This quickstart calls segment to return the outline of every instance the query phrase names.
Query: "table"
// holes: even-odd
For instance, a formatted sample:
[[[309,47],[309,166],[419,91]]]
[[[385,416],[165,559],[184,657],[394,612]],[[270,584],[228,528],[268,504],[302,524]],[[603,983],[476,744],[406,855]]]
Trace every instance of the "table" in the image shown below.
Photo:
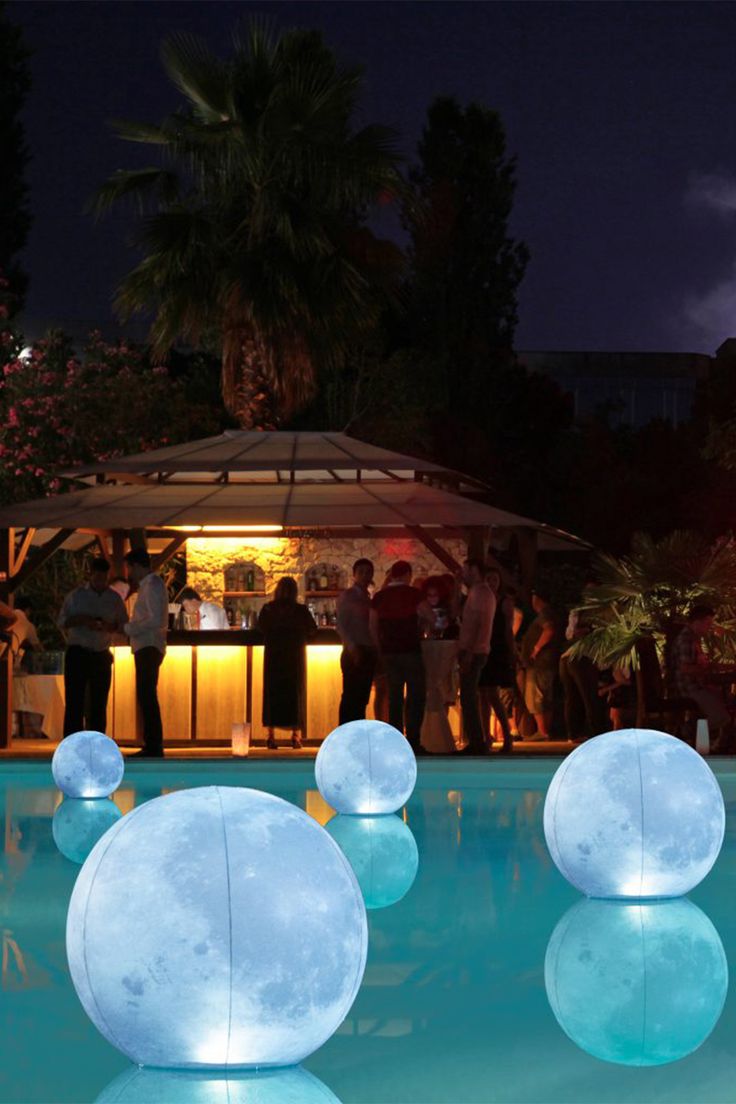
[[[451,753],[457,750],[448,715],[448,706],[455,703],[457,696],[457,640],[423,640],[422,651],[425,670],[426,686],[426,705],[420,740],[426,751],[438,753]]]

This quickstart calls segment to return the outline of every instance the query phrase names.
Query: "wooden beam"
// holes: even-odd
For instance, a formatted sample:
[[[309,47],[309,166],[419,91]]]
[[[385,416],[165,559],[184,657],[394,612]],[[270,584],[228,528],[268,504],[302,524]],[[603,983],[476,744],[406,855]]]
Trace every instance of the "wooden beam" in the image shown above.
[[[10,592],[14,592],[24,585],[27,580],[57,551],[73,533],[73,529],[60,529],[52,538],[37,548],[32,556],[28,556],[25,563],[18,573],[10,581]]]
[[[19,547],[11,549],[11,555],[10,574],[11,578],[19,572],[23,565],[36,532],[36,528],[30,527],[26,530]]]
[[[147,550],[147,541],[146,530],[143,528],[131,528],[129,534],[129,538],[131,550],[136,549],[140,549]]]
[[[448,570],[454,574],[461,569],[461,564],[457,562],[451,554],[445,549],[430,535],[420,526],[411,526],[407,525],[406,530],[423,544]]]
[[[97,529],[93,531],[100,550],[100,554],[109,561],[111,558],[111,552],[108,544],[108,540],[111,539],[111,531],[107,530],[101,530]]]
[[[189,534],[177,534],[170,542],[167,546],[158,553],[151,557],[151,565],[153,570],[157,570],[166,564],[176,553],[186,541],[188,538]]]
[[[123,571],[125,546],[125,534],[123,530],[112,530],[112,559],[113,571],[115,575],[123,575]]]
[[[469,558],[474,558],[485,562],[487,549],[490,543],[490,527],[481,526],[473,526],[468,529],[467,544]]]
[[[0,748],[10,748],[12,740],[12,715],[13,711],[12,692],[12,651],[8,645],[0,659]],[[0,529],[0,600],[7,605],[10,603],[11,565],[15,550],[15,528]]]

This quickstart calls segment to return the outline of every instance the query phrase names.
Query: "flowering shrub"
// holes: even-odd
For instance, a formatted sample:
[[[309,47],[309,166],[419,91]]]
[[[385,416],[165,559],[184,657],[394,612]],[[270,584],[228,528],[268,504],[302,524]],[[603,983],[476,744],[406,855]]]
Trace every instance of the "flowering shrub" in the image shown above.
[[[164,446],[219,430],[215,413],[190,402],[184,378],[173,379],[167,367],[151,365],[144,350],[123,341],[108,345],[97,332],[92,334],[82,356],[76,355],[70,338],[56,331],[23,352],[20,338],[1,322],[7,310],[2,301],[4,286],[0,277],[0,501],[7,503],[55,492],[61,488],[56,472],[75,465]]]

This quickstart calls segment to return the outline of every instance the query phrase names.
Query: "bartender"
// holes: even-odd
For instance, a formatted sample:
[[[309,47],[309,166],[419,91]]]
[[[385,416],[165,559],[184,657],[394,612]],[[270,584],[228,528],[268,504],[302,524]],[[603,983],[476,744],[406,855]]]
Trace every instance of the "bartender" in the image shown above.
[[[195,628],[199,630],[226,630],[230,628],[226,612],[222,607],[213,602],[203,601],[198,593],[192,587],[186,587],[180,592],[179,599],[183,609],[190,618],[195,621]]]

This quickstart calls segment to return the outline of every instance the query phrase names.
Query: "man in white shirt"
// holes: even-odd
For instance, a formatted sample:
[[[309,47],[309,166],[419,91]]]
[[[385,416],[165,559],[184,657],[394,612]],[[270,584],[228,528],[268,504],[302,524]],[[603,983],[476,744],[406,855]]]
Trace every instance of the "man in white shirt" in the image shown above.
[[[103,557],[97,557],[91,561],[88,582],[72,591],[65,598],[57,622],[67,641],[64,669],[65,701],[64,737],[85,728],[105,733],[106,727],[107,703],[111,683],[113,658],[110,649],[113,635],[121,632],[128,618],[126,609],[119,595],[108,586],[110,565]]]
[[[229,624],[226,612],[222,607],[213,602],[203,601],[198,593],[192,587],[185,587],[180,594],[179,599],[185,612],[189,615],[196,618],[196,629],[204,631],[219,630],[229,630]]]
[[[467,589],[467,596],[463,609],[458,645],[458,653],[460,673],[460,692],[464,734],[469,742],[464,752],[469,755],[482,755],[488,752],[482,729],[478,692],[479,679],[488,657],[496,603],[495,595],[486,582],[484,565],[480,560],[468,559],[463,566],[462,579]]]
[[[159,670],[165,654],[168,623],[168,594],[163,580],[151,570],[150,555],[143,549],[133,549],[124,556],[128,578],[139,590],[131,619],[123,628],[130,641],[136,670],[136,693],[142,716],[144,748],[135,755],[145,757],[163,757],[163,732],[157,693]]]

